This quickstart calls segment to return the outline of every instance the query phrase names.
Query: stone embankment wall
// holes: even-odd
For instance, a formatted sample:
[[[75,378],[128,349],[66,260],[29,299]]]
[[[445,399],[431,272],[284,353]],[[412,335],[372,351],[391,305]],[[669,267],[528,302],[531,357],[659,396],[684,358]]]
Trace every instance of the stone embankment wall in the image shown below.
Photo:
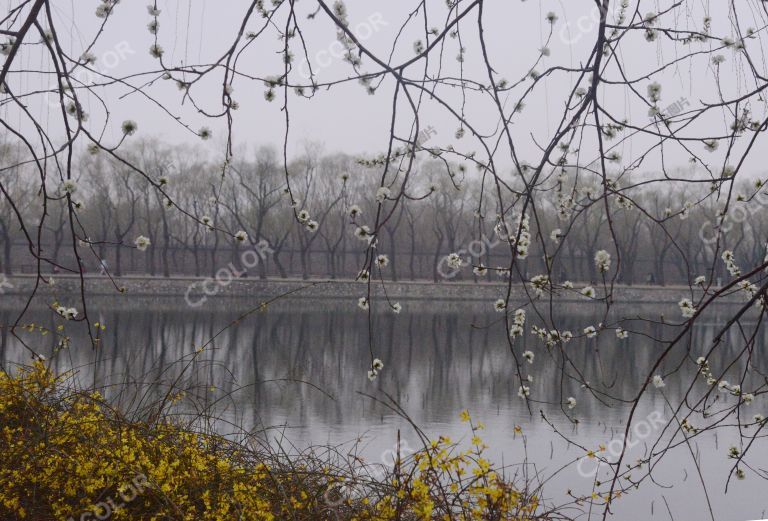
[[[345,280],[316,280],[276,279],[272,280],[244,279],[223,280],[180,277],[161,278],[131,276],[116,279],[115,283],[124,290],[123,295],[139,297],[180,297],[194,304],[201,300],[221,298],[255,298],[266,300],[283,295],[304,299],[356,299],[366,293],[366,284],[358,282]],[[386,293],[392,300],[403,301],[417,300],[478,301],[491,301],[504,296],[508,287],[504,283],[440,282],[409,282],[387,282]],[[700,290],[682,286],[614,286],[613,301],[622,304],[643,303],[675,304],[683,297],[699,296]],[[67,276],[55,276],[55,284],[51,287],[40,283],[38,291],[40,296],[52,295],[77,294],[81,291],[79,277]],[[31,293],[36,279],[31,276],[9,276],[0,291],[0,295],[21,297]],[[90,276],[85,279],[86,294],[90,296],[121,296],[109,278]],[[557,302],[586,302],[573,290],[557,297]],[[527,300],[524,286],[515,284],[512,288],[512,300]],[[380,283],[374,283],[374,296],[384,296]],[[596,286],[598,294],[602,294],[602,288]],[[737,302],[741,299],[737,297],[729,300]]]

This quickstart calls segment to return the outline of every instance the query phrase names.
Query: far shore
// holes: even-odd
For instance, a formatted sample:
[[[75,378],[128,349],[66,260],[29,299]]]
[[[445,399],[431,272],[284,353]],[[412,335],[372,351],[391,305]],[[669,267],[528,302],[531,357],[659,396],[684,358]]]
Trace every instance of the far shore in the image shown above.
[[[269,299],[284,295],[288,298],[315,299],[356,299],[367,293],[366,283],[345,279],[319,279],[283,278],[263,279],[255,278],[217,279],[209,277],[128,275],[111,279],[107,277],[89,274],[84,277],[86,293],[91,296],[180,297],[195,307],[202,301],[225,299]],[[506,296],[508,286],[506,282],[451,281],[385,281],[385,289],[379,280],[372,283],[372,296],[384,297],[384,288],[390,300],[492,301]],[[685,297],[697,299],[703,291],[697,287],[674,285],[663,286],[642,284],[634,285],[615,284],[611,292],[611,300],[616,303],[673,304]],[[53,286],[39,283],[38,295],[80,294],[80,278],[75,275],[55,274]],[[0,295],[18,297],[31,294],[37,277],[31,274],[6,276]],[[574,282],[575,290],[558,290],[557,301],[585,303],[585,299],[577,291],[590,284]],[[510,295],[511,300],[527,300],[532,288],[514,282]],[[602,298],[610,287],[594,284],[598,296]],[[729,304],[744,301],[737,294],[724,300]]]

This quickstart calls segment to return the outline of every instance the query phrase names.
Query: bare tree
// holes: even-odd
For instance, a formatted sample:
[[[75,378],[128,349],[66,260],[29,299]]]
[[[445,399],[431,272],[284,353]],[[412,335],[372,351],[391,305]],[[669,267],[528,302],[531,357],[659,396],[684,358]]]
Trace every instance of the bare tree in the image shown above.
[[[341,227],[348,194],[363,211],[345,224],[359,260],[353,271],[365,282],[358,302],[370,333],[376,327],[373,299],[399,312],[385,290],[395,275],[390,257],[403,250],[397,236],[408,229],[412,272],[417,244],[424,245],[433,282],[443,282],[436,267],[447,251],[457,270],[483,268],[477,258],[463,264],[457,252],[470,240],[480,240],[490,222],[501,245],[494,253],[503,282],[495,306],[510,356],[510,377],[530,412],[547,402],[575,423],[575,397],[566,394],[569,384],[584,390],[581,400],[607,407],[627,406],[625,438],[629,436],[640,402],[676,378],[686,390],[681,397],[664,396],[674,417],[651,444],[642,466],[627,461],[625,448],[610,465],[611,479],[595,482],[594,495],[572,499],[607,518],[617,497],[653,479],[654,464],[677,445],[686,445],[728,423],[745,424],[744,406],[766,392],[765,376],[751,363],[765,311],[768,276],[754,230],[733,217],[737,209],[757,205],[765,183],[749,171],[759,168],[768,117],[763,39],[768,23],[768,3],[628,0],[585,2],[583,16],[593,16],[590,31],[561,21],[562,11],[543,13],[520,1],[513,8],[526,16],[501,16],[504,3],[481,0],[423,1],[400,7],[401,20],[377,42],[356,34],[351,1],[248,1],[226,13],[221,46],[201,47],[199,60],[164,51],[192,27],[167,31],[156,2],[147,8],[151,64],[127,72],[98,70],[94,51],[129,3],[107,0],[98,3],[95,24],[80,35],[56,13],[63,7],[49,0],[20,0],[3,16],[0,78],[3,139],[17,149],[0,168],[0,190],[5,204],[0,235],[9,249],[8,226],[24,241],[24,262],[36,266],[35,294],[54,266],[78,278],[80,313],[62,317],[85,329],[96,346],[84,276],[88,262],[114,248],[116,276],[122,275],[126,250],[134,267],[158,236],[157,201],[164,201],[164,242],[170,237],[195,258],[195,274],[216,274],[221,255],[230,256],[248,228],[254,240],[267,237],[279,275],[286,277],[297,254],[302,278],[315,275],[315,258],[329,259],[334,275],[339,236],[327,226]],[[569,341],[586,345],[597,335],[635,335],[637,323],[656,324],[660,317],[625,314],[615,308],[618,282],[634,283],[638,254],[656,251],[655,271],[684,284],[674,319],[663,319],[675,332],[654,338],[658,347],[629,396],[616,391],[609,378],[593,383],[584,378],[586,362],[573,356]],[[372,100],[385,99],[386,116],[377,121],[381,144],[357,159],[370,190],[347,192],[347,182],[322,178],[321,150],[311,145],[294,154],[296,112],[324,97],[337,96],[345,110],[350,88],[358,88]],[[214,158],[176,177],[184,189],[162,182],[157,161],[143,162],[128,145],[142,128],[135,120],[114,121],[122,103],[144,103],[191,139],[218,139]],[[250,173],[236,167],[237,93],[259,91],[281,114],[280,184],[269,178],[277,165],[268,157]],[[740,428],[729,477],[767,476],[749,463],[766,422],[754,417],[749,431]],[[560,372],[557,393],[537,393],[521,336],[541,344],[541,357]],[[691,346],[691,331],[709,311],[735,293],[743,297],[705,346]],[[554,310],[562,298],[585,298],[603,317],[572,332]],[[309,30],[326,33],[338,55],[340,74],[320,74]],[[536,26],[540,35],[527,54],[508,60],[515,30]],[[8,178],[23,171],[34,189],[27,209]],[[370,379],[381,372],[381,351],[369,333]],[[568,254],[571,274],[591,283],[579,289],[552,270],[563,265]],[[739,350],[726,350],[728,331],[739,331]],[[82,154],[99,156],[85,168],[77,162]],[[41,118],[31,105],[53,107]],[[53,234],[53,256],[42,239]],[[91,206],[79,198],[88,192],[95,200]],[[72,20],[87,9],[77,2]],[[749,312],[760,316],[756,323],[743,320]],[[713,233],[704,240],[699,232],[708,225]],[[284,195],[278,203],[276,187],[284,185]],[[720,390],[731,400],[721,406]],[[10,329],[18,338],[19,320]],[[280,254],[289,256],[287,271]]]

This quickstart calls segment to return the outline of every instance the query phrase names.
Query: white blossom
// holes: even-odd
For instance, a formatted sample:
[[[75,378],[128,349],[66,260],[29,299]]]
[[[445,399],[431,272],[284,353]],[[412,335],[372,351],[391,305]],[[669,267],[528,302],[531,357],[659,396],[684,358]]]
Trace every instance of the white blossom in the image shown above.
[[[725,262],[727,269],[732,276],[737,277],[741,275],[741,271],[735,262],[735,258],[733,252],[730,250],[724,250],[721,255],[721,259]]]
[[[647,93],[649,98],[651,102],[655,103],[660,100],[660,95],[662,87],[658,82],[653,82],[647,86]]]
[[[135,239],[134,243],[136,247],[139,251],[146,251],[147,249],[151,244],[150,239],[142,235],[140,235]]]
[[[81,55],[80,60],[86,65],[95,63],[97,59],[97,58],[94,54],[90,52],[86,52]]]
[[[684,318],[690,318],[694,316],[696,312],[696,309],[693,304],[691,300],[687,298],[682,298],[678,303],[678,305]]]
[[[549,276],[541,274],[543,275],[537,275],[531,278],[530,282],[537,296],[541,297],[549,284]]]
[[[609,253],[605,250],[600,250],[596,252],[594,260],[597,268],[599,272],[604,273],[609,271],[611,262],[611,257]]]
[[[518,309],[514,312],[513,319],[513,325],[510,329],[510,336],[514,338],[520,336],[524,333],[524,329],[526,318],[526,313],[524,309]]]
[[[95,11],[96,17],[101,18],[106,18],[111,11],[113,7],[112,3],[105,2],[101,2],[97,7]]]
[[[458,269],[462,267],[463,262],[460,256],[456,253],[451,253],[446,257],[446,261],[449,267],[454,269]]]
[[[378,203],[383,203],[386,199],[390,197],[391,193],[391,190],[387,187],[382,186],[378,188],[375,198]]]
[[[73,307],[57,306],[56,311],[59,315],[68,320],[73,320],[77,317],[78,313],[77,309]]]
[[[357,238],[361,240],[370,240],[372,237],[370,229],[367,225],[363,225],[356,228],[354,233]]]
[[[74,180],[70,179],[65,179],[62,184],[61,187],[62,192],[69,194],[74,194],[77,190],[77,184]]]
[[[138,127],[137,123],[132,120],[125,120],[121,126],[123,134],[128,135],[133,135],[136,131]]]
[[[156,44],[152,44],[149,49],[149,52],[152,57],[160,59],[164,53],[164,49],[160,45]]]

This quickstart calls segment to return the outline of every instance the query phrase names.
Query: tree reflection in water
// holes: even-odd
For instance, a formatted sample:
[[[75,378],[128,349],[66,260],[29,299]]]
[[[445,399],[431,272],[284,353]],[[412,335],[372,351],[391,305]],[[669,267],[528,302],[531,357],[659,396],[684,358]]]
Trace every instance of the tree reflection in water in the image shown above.
[[[577,460],[583,453],[561,437],[541,418],[542,412],[553,425],[577,444],[593,448],[621,438],[627,405],[611,399],[603,404],[563,376],[563,363],[543,363],[556,353],[548,353],[542,342],[529,333],[520,339],[519,350],[533,350],[537,359],[528,367],[535,378],[531,386],[537,401],[531,415],[517,394],[518,384],[510,376],[513,362],[499,328],[488,327],[498,316],[472,305],[431,307],[413,304],[407,315],[377,314],[373,342],[384,360],[393,361],[373,384],[364,377],[369,360],[367,327],[347,303],[304,303],[284,301],[222,333],[185,376],[184,385],[193,389],[182,403],[180,412],[194,412],[211,406],[221,421],[212,427],[229,434],[243,428],[268,438],[282,437],[299,447],[325,442],[340,443],[363,437],[363,452],[374,458],[393,444],[398,429],[417,443],[406,422],[359,392],[382,396],[386,390],[426,433],[449,435],[457,439],[465,434],[457,415],[465,408],[489,427],[485,438],[496,455],[508,462],[528,458],[550,474],[562,464]],[[107,394],[120,387],[122,405],[140,409],[143,391],[157,397],[178,374],[185,357],[227,325],[236,312],[231,306],[213,311],[174,309],[155,312],[139,307],[105,311],[99,320],[108,325],[100,350],[80,349],[86,339],[73,338],[72,347],[52,362],[57,370],[77,368],[77,379],[104,387]],[[667,334],[663,325],[645,322],[625,341],[606,335],[571,345],[570,362],[594,388],[631,401],[660,351],[655,339]],[[666,457],[653,476],[666,486],[674,482],[677,494],[665,498],[673,506],[686,504],[686,486],[695,495],[700,485],[691,477],[695,471],[687,448],[681,445]],[[720,431],[693,444],[702,454],[716,453],[705,465],[705,471],[726,478],[730,462],[724,457],[729,433]],[[657,501],[656,514],[660,513],[664,489],[647,481],[639,491],[616,504],[617,513]],[[710,345],[721,321],[717,316],[697,324],[688,343],[694,358],[700,355],[696,347]],[[579,479],[575,465],[567,472],[555,475],[547,491],[555,496],[568,488],[591,487],[592,479]],[[668,381],[663,393],[675,404],[685,393],[695,375],[690,372]],[[588,305],[561,310],[564,328],[578,329],[593,311]],[[641,403],[638,419],[660,410],[666,420],[672,417],[661,393],[656,392]],[[0,336],[0,356],[6,361],[25,361],[25,351],[4,332]],[[714,500],[734,504],[736,498],[753,492],[754,484],[731,489],[725,498],[720,490],[709,490]],[[560,408],[565,396],[575,396],[578,404],[571,413],[580,423],[572,424]],[[630,460],[646,456],[657,436],[629,450]],[[37,312],[32,321],[48,326],[54,325],[48,312]],[[512,434],[519,424],[527,436],[527,452]],[[766,366],[763,353],[754,353],[751,363],[759,368]],[[722,354],[737,358],[727,345]],[[3,323],[11,319],[7,311],[2,313]],[[742,368],[733,366],[734,376]]]

